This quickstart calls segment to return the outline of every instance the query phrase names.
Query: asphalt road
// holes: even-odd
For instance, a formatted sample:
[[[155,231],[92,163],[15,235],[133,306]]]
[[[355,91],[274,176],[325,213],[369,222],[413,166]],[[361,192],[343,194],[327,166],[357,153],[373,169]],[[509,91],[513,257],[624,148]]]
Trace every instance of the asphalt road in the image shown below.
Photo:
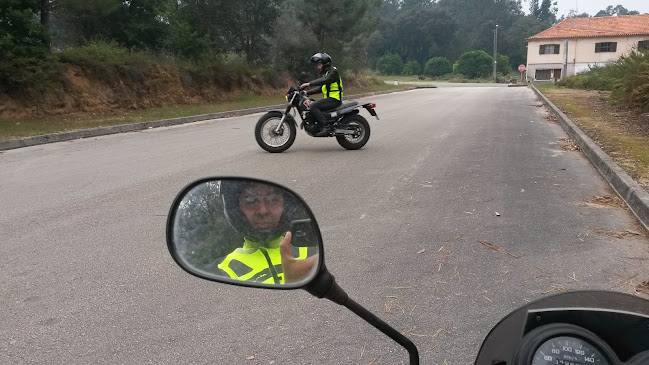
[[[0,307],[0,364],[57,363],[86,363],[361,364],[407,363],[407,352],[344,308],[301,291],[281,292],[227,286],[192,278],[175,265],[165,247],[166,214],[176,192],[192,180],[208,175],[240,175],[260,177],[283,183],[298,192],[311,206],[321,227],[328,267],[349,295],[415,341],[424,364],[470,364],[484,337],[496,322],[512,310],[537,298],[564,290],[609,289],[633,294],[635,285],[649,278],[649,267],[643,259],[649,257],[649,241],[628,211],[589,200],[613,193],[580,153],[562,149],[566,136],[560,126],[546,120],[547,113],[529,88],[460,87],[417,90],[367,98],[376,103],[380,120],[369,119],[373,129],[369,143],[360,151],[346,151],[332,139],[313,139],[301,133],[293,147],[283,154],[268,154],[256,145],[252,131],[258,115],[29,147],[0,153]],[[484,242],[500,247],[501,252],[488,248]]]

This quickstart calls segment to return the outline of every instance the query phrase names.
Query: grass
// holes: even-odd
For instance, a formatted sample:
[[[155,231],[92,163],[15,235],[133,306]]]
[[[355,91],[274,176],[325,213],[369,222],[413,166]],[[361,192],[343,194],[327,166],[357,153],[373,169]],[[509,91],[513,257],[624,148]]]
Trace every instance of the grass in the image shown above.
[[[543,92],[547,91],[554,90],[558,89],[558,87],[555,83],[551,82],[535,82],[534,85],[539,91]]]
[[[265,96],[247,94],[238,97],[231,101],[209,104],[198,104],[162,107],[136,111],[58,116],[43,117],[38,119],[0,120],[0,140],[5,140],[38,135],[100,127],[135,123],[189,116],[252,108],[264,106],[284,104],[286,101],[283,94],[279,95]],[[355,94],[406,88],[405,85],[396,86],[386,84],[382,85],[372,85],[366,88],[345,88],[345,96],[351,96]]]
[[[641,116],[625,108],[619,108],[610,104],[610,93],[559,88],[555,86],[544,86],[539,88],[547,97],[567,114],[589,137],[598,143],[606,153],[639,183],[645,187],[649,187],[649,140],[649,127],[646,122],[642,121]]]

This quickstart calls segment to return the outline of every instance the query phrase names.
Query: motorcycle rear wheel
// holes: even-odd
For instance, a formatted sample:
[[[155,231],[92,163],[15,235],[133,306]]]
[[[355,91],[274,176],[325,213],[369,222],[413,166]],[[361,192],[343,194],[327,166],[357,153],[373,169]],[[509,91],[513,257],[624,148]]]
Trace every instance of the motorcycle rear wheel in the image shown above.
[[[291,147],[295,140],[297,131],[294,120],[291,116],[287,116],[280,128],[279,132],[275,132],[276,127],[280,122],[283,116],[281,112],[275,111],[267,113],[260,118],[255,127],[255,138],[260,147],[265,150],[272,153],[279,153],[284,151]]]
[[[369,124],[365,118],[359,115],[354,115],[347,118],[343,121],[343,128],[354,130],[355,134],[337,135],[336,138],[339,144],[346,149],[351,150],[356,150],[361,148],[368,142],[370,135],[370,128]]]

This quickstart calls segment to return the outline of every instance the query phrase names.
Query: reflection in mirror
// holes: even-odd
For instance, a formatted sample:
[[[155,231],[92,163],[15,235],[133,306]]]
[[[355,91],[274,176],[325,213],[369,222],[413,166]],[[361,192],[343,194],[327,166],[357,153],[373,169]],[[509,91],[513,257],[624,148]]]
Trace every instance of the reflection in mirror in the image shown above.
[[[227,281],[231,279],[247,283],[254,283],[271,286],[285,284],[303,284],[311,280],[318,270],[319,239],[318,228],[302,201],[292,193],[276,185],[248,179],[223,179],[202,182],[190,189],[178,200],[173,212],[172,231],[170,249],[181,265],[191,272],[211,279]]]

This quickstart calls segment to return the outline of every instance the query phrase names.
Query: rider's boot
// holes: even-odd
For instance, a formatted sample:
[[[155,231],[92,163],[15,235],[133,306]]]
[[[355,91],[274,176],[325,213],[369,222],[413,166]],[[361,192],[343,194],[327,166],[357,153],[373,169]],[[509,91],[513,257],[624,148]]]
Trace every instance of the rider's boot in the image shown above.
[[[320,131],[317,132],[313,135],[316,137],[328,136],[332,131],[332,127],[331,124],[327,123],[319,123],[320,127]]]

